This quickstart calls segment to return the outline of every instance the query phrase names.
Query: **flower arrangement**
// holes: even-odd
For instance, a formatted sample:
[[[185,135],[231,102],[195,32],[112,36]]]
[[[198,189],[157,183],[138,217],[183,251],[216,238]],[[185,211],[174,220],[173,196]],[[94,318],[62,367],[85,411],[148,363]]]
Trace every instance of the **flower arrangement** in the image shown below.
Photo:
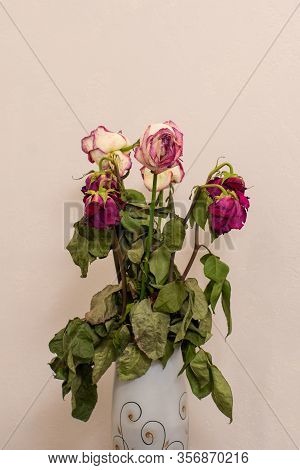
[[[140,139],[133,144],[120,132],[111,132],[101,125],[82,140],[82,150],[97,167],[89,172],[83,188],[84,217],[74,224],[74,235],[67,247],[75,264],[80,267],[82,277],[87,277],[89,265],[97,259],[105,258],[112,250],[118,282],[107,286],[91,298],[90,309],[83,318],[74,318],[49,342],[49,349],[55,356],[50,363],[56,379],[62,380],[62,396],[72,392],[72,416],[83,421],[88,421],[97,401],[97,383],[114,361],[119,378],[125,381],[136,379],[146,373],[153,361],[160,361],[164,368],[176,348],[182,348],[183,366],[178,374],[185,372],[193,393],[200,399],[210,395],[221,412],[232,421],[233,398],[230,386],[203,346],[212,336],[212,317],[220,300],[226,318],[229,336],[232,329],[230,302],[231,286],[228,279],[229,267],[205,245],[200,242],[200,230],[210,229],[212,240],[234,229],[241,229],[245,224],[249,203],[243,178],[235,173],[231,164],[227,162],[215,165],[204,183],[193,188],[190,207],[184,218],[176,214],[174,200],[174,184],[180,183],[184,176],[182,161],[183,153],[183,134],[173,121],[148,125]],[[134,157],[142,165],[141,173],[145,186],[151,193],[150,204],[141,192],[125,188],[125,179],[130,171]],[[194,230],[195,243],[192,255],[184,271],[180,272],[175,263],[176,252],[181,250],[188,229]],[[188,274],[201,249],[205,250],[200,259],[208,283],[203,290],[195,278],[189,278]]]

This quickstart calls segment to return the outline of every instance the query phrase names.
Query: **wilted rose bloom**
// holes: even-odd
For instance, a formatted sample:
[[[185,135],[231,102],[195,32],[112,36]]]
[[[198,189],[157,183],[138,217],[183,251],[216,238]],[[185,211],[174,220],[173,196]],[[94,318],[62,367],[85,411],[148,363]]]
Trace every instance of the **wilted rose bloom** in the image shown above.
[[[216,177],[207,182],[210,184],[216,184],[222,186],[225,190],[234,191],[236,194],[241,205],[247,209],[248,209],[250,205],[248,197],[244,194],[246,189],[244,181],[242,177],[238,176],[233,176],[228,178],[222,183],[222,178]],[[206,188],[211,198],[214,198],[221,195],[221,189],[214,187]]]
[[[87,177],[85,182],[85,186],[82,187],[82,191],[85,195],[86,196],[87,191],[93,191],[98,192],[99,188],[112,189],[116,191],[118,191],[118,187],[116,179],[113,178],[111,174],[107,173],[108,174],[100,174],[96,172],[91,174]],[[119,196],[119,193],[116,195]]]
[[[157,191],[160,191],[170,186],[171,183],[180,183],[185,175],[182,164],[179,161],[179,164],[157,175]],[[152,191],[154,174],[146,167],[141,167],[141,171],[145,185],[148,190]]]
[[[102,196],[97,193],[89,195],[85,198],[85,215],[87,219],[88,224],[93,227],[100,229],[108,228],[119,224],[121,219],[118,206],[116,202],[111,196],[107,196],[106,202]]]
[[[215,200],[214,202],[210,204],[208,208],[209,214],[209,222],[211,229],[216,235],[220,235],[228,232],[233,229],[241,229],[244,225],[246,221],[247,216],[247,212],[245,206],[243,206],[239,200],[232,196],[228,195]]]
[[[125,152],[121,150],[131,145],[128,140],[121,132],[111,132],[106,127],[101,125],[90,133],[90,135],[82,139],[82,150],[88,154],[88,158],[90,162],[94,162],[98,164],[101,159],[106,156],[115,158],[116,162],[118,165],[120,176],[122,176],[130,169],[132,164],[130,156],[130,152]],[[103,169],[108,168],[110,164],[107,162],[103,162]]]
[[[82,191],[84,195],[83,201],[85,205],[85,214],[88,224],[91,226],[99,229],[111,227],[120,223],[120,216],[119,211],[123,203],[120,198],[120,194],[118,190],[117,183],[111,174],[103,174],[93,173],[86,178],[85,186],[82,187]]]
[[[140,145],[135,150],[135,158],[145,167],[157,174],[164,172],[167,169],[177,165],[179,160],[182,155],[183,147],[183,134],[172,121],[166,121],[162,123],[152,124],[148,126],[140,140]]]

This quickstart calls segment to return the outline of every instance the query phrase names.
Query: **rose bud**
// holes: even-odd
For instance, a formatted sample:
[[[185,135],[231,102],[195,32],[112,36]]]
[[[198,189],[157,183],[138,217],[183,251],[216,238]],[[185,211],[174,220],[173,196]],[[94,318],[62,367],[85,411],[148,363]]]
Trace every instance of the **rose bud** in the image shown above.
[[[238,198],[231,195],[223,197],[222,196],[209,205],[208,209],[209,215],[209,222],[212,232],[218,236],[222,234],[226,233],[233,229],[241,229],[244,225],[246,221],[247,215],[246,207],[242,205]]]
[[[89,161],[93,163],[94,162],[98,164],[103,157],[107,157],[114,158],[118,166],[120,176],[123,176],[130,169],[132,164],[130,156],[130,151],[122,151],[130,145],[128,139],[120,132],[117,133],[109,131],[105,126],[100,126],[91,132],[90,135],[82,139],[82,148],[83,152],[87,153]],[[113,166],[108,162],[104,160],[102,169],[110,168],[113,170]]]
[[[182,155],[183,147],[183,134],[172,121],[166,121],[163,123],[152,124],[148,126],[140,140],[140,145],[135,150],[135,157],[142,165],[156,174],[163,173],[166,169],[171,168],[178,164],[179,160]]]
[[[180,183],[185,175],[181,162],[179,164],[157,175],[157,190],[158,192],[165,189],[170,186],[171,183]],[[146,167],[141,167],[141,171],[145,186],[150,191],[152,191],[154,174]]]

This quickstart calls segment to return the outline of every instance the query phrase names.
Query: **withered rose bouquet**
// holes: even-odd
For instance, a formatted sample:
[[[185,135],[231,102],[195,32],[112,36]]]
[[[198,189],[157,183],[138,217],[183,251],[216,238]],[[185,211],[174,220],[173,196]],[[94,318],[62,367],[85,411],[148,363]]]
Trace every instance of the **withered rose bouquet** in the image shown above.
[[[183,181],[183,134],[173,121],[148,125],[142,136],[133,144],[120,132],[111,132],[101,125],[82,140],[82,149],[95,167],[88,174],[83,189],[84,217],[74,224],[74,235],[67,247],[75,264],[81,268],[81,277],[87,277],[90,263],[106,257],[112,252],[115,265],[117,282],[106,286],[91,298],[90,309],[84,318],[74,318],[49,342],[50,351],[55,355],[50,364],[56,378],[62,381],[62,396],[72,392],[72,416],[84,421],[88,421],[97,401],[97,383],[114,361],[119,378],[125,381],[137,379],[148,371],[152,361],[159,361],[164,368],[176,348],[182,348],[183,365],[178,374],[185,372],[193,393],[200,399],[211,394],[216,405],[231,421],[233,401],[230,386],[203,346],[212,336],[212,317],[220,300],[227,322],[229,336],[232,329],[230,304],[231,288],[228,278],[229,267],[205,245],[201,243],[201,232],[210,229],[212,240],[234,229],[241,229],[245,224],[249,203],[243,178],[234,172],[232,165],[227,162],[216,165],[203,183],[198,181],[192,191],[190,207],[184,218],[176,214],[174,202],[174,185]],[[141,173],[145,186],[151,193],[151,202],[147,201],[142,193],[126,187],[125,183],[134,159],[141,164]],[[181,272],[176,265],[176,252],[181,250],[187,232],[191,228],[194,232],[194,249],[185,269]],[[208,281],[202,290],[195,278],[187,277],[191,267],[201,251],[200,263]]]

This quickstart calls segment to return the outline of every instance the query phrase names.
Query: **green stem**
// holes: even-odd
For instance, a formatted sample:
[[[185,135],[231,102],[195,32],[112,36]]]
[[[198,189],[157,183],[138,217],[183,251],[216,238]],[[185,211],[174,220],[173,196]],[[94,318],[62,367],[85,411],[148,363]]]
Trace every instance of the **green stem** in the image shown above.
[[[163,207],[163,196],[164,191],[162,190],[161,190],[157,199],[157,203],[159,208]],[[158,219],[158,229],[159,235],[161,232],[161,228],[162,218],[159,214]]]
[[[145,260],[144,268],[142,276],[142,281],[140,297],[141,300],[145,298],[146,282],[148,277],[149,269],[149,259],[152,247],[153,234],[154,222],[154,217],[156,201],[157,177],[156,173],[153,176],[153,180],[152,195],[150,207],[149,228],[148,236],[146,241]]]
[[[206,185],[201,185],[200,188],[204,188],[215,187],[221,190],[221,191],[226,197],[228,194],[228,193],[225,188],[220,185],[216,184],[204,184]]]
[[[233,167],[229,162],[225,162],[221,164],[216,166],[209,174],[207,180],[208,181],[210,180],[212,176],[222,168],[225,166],[228,166],[229,168],[230,173],[233,174],[234,172]]]
[[[127,147],[122,148],[121,151],[123,152],[127,152],[133,149],[139,145],[140,141],[141,140],[137,140],[135,143]]]
[[[175,259],[176,252],[175,251],[171,253],[170,260],[169,273],[168,278],[168,282],[172,282],[174,277],[174,273]],[[175,216],[175,208],[173,195],[172,191],[173,189],[174,188],[170,187],[169,198],[169,204],[171,212],[170,213],[170,220],[173,220]]]

